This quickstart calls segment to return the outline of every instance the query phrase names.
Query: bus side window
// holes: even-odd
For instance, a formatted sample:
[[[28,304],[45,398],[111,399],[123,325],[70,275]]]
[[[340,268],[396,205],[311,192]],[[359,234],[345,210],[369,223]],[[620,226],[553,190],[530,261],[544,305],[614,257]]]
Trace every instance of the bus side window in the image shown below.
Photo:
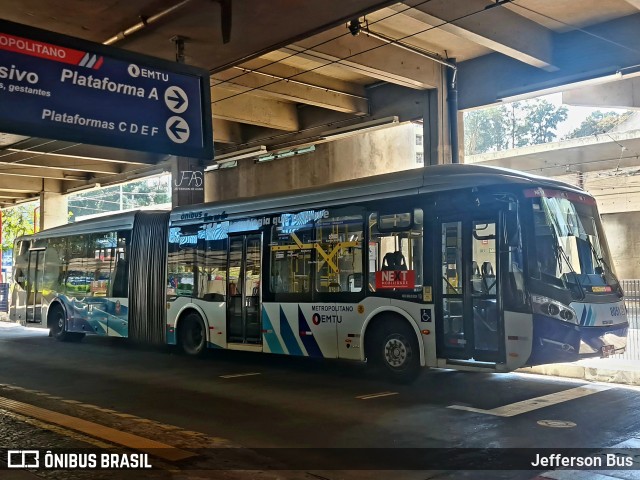
[[[369,257],[368,261],[369,271],[368,285],[370,291],[399,290],[413,290],[422,287],[422,278],[423,262],[422,257],[423,233],[423,213],[421,209],[415,209],[411,212],[386,214],[372,213],[369,217]],[[404,287],[392,288],[382,283],[376,273],[380,271],[408,271],[413,275],[414,281]],[[412,278],[408,276],[402,278]]]
[[[311,278],[315,265],[311,263],[312,249],[305,246],[311,243],[314,239],[313,220],[305,217],[301,214],[282,214],[282,224],[271,226],[270,265],[271,278],[269,284],[269,288],[272,293],[295,293],[302,294],[309,293],[311,288]]]
[[[118,232],[115,251],[112,260],[114,264],[112,275],[113,276],[112,285],[112,297],[128,297],[128,277],[127,246],[127,240],[123,235],[124,232]]]
[[[328,216],[316,221],[316,239],[320,243],[316,244],[315,284],[317,292],[360,292],[362,288],[363,259],[362,252],[364,237],[364,219],[362,215],[349,214],[343,210],[337,209],[330,211]]]

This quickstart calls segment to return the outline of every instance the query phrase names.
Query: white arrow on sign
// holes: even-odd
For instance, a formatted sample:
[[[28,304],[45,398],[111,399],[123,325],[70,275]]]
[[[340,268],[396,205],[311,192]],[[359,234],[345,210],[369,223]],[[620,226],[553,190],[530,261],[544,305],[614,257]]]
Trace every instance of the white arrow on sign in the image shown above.
[[[180,144],[186,142],[189,138],[190,131],[187,122],[182,118],[178,116],[172,116],[167,120],[166,125],[166,130],[167,134],[172,141]]]
[[[186,94],[183,89],[177,86],[169,86],[165,92],[164,99],[167,106],[172,112],[180,114],[184,112],[188,107],[188,98]]]

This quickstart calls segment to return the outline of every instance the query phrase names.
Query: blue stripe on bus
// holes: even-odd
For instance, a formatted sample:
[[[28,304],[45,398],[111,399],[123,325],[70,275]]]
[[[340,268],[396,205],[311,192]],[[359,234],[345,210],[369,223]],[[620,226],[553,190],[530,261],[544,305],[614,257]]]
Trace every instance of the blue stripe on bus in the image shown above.
[[[323,355],[316,341],[314,336],[310,335],[304,335],[300,334],[302,342],[305,347],[307,351],[309,356],[314,357],[322,358]],[[299,332],[307,332],[312,333],[301,309],[298,305],[298,318]]]
[[[263,307],[262,324],[263,322],[263,336],[267,343],[269,349],[271,353],[281,354],[285,353],[275,331],[272,323],[269,317],[265,307]]]
[[[289,354],[294,355],[303,356],[304,354],[301,349],[293,333],[286,317],[281,306],[280,309],[280,331],[281,335]]]

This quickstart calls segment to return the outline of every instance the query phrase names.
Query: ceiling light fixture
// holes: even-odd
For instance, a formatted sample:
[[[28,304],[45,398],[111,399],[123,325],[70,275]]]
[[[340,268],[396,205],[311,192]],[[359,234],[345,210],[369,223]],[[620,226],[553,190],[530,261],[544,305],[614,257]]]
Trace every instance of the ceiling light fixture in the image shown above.
[[[257,158],[255,163],[261,163],[283,158],[291,157],[313,152],[315,151],[315,145],[294,149],[283,150],[278,152],[274,152]]]

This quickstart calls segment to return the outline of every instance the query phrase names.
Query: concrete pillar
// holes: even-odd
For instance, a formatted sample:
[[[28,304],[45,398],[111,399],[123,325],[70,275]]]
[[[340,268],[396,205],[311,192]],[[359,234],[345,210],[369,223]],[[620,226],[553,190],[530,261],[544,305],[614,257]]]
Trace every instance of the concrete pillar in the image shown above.
[[[612,213],[602,215],[603,225],[610,249],[613,263],[616,269],[617,274],[620,279],[635,279],[640,278],[640,238],[637,225],[640,218],[640,212],[636,211],[634,212]]]
[[[185,157],[174,157],[171,162],[172,180],[172,206],[174,207],[204,203],[204,170],[200,161],[196,159]]]
[[[39,209],[40,213],[39,217],[39,231],[67,224],[69,219],[68,214],[68,203],[67,196],[57,192],[45,191],[40,192],[40,202]]]

